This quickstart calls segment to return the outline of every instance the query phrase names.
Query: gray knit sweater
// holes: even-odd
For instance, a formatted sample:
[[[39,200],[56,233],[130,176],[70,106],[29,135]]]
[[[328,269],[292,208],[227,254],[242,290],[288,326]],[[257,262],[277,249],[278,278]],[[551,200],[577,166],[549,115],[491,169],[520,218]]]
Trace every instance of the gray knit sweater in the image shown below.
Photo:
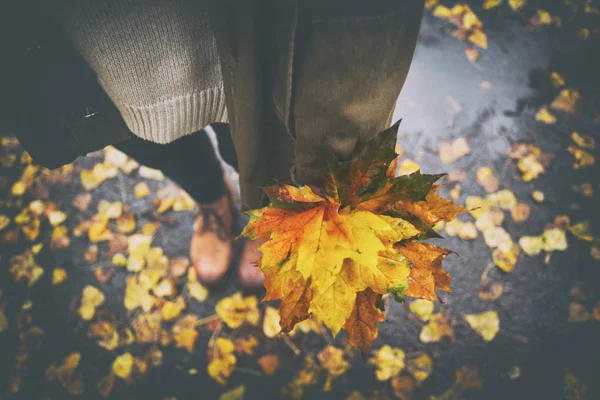
[[[227,114],[221,73],[216,45],[207,15],[205,0],[63,0],[58,17],[64,32],[97,74],[100,83],[121,113],[129,129],[139,137],[158,143],[168,143],[182,136],[196,131],[213,122],[227,122]]]

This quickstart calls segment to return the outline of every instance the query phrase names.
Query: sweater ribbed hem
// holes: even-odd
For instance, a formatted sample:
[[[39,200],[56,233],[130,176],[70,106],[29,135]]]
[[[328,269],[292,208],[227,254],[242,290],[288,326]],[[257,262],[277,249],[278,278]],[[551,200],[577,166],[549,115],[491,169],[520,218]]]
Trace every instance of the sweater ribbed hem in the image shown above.
[[[169,143],[181,137],[199,130],[212,123],[228,121],[225,97],[222,87],[217,87],[163,101],[159,103],[146,106],[135,106],[124,104],[117,104],[123,118],[131,132],[142,139],[161,144]]]

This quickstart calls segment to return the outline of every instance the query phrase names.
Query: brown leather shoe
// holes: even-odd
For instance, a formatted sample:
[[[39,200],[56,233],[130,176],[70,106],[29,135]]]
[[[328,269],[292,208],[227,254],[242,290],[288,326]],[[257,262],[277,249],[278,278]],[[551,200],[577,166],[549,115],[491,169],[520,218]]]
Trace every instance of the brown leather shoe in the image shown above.
[[[257,239],[255,240],[246,240],[243,251],[240,257],[238,272],[238,282],[240,287],[247,292],[255,292],[259,291],[263,288],[264,276],[259,267],[254,264],[260,258],[262,254],[258,249],[265,241],[262,239]]]
[[[195,222],[193,236],[191,241],[190,254],[191,261],[201,282],[208,286],[214,286],[225,276],[230,263],[232,252],[232,236],[231,232],[233,221],[231,195],[228,193],[212,204],[199,204],[200,212]]]

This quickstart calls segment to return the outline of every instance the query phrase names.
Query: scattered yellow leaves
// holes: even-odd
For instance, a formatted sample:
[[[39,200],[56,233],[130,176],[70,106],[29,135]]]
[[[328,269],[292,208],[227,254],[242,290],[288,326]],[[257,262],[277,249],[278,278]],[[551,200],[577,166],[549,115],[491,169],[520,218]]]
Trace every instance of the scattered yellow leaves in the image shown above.
[[[543,250],[547,252],[558,251],[562,251],[566,250],[568,246],[565,231],[555,226],[554,228],[546,229],[541,236],[524,236],[519,239],[519,244],[525,253],[530,256],[534,256],[538,254]]]

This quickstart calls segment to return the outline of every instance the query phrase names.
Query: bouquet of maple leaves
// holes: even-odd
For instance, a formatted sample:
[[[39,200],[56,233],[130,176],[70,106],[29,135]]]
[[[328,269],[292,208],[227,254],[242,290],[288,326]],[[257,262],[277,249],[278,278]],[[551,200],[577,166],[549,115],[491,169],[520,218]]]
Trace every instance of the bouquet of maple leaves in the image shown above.
[[[397,158],[395,148],[399,122],[363,145],[352,160],[340,163],[331,153],[325,156],[323,194],[317,194],[308,186],[277,185],[264,188],[271,204],[261,209],[249,211],[250,220],[241,235],[253,239],[262,238],[267,241],[259,248],[263,255],[257,262],[265,276],[266,300],[281,300],[279,312],[282,331],[289,332],[298,323],[312,316],[326,325],[335,336],[342,329],[346,330],[348,342],[365,352],[378,334],[378,322],[384,321],[382,296],[390,292],[398,302],[403,302],[405,296],[437,301],[436,289],[450,292],[451,276],[442,269],[442,259],[452,251],[421,241],[439,236],[432,228],[439,221],[450,221],[466,209],[436,194],[439,185],[434,185],[444,174],[425,175],[419,171],[396,178]]]

